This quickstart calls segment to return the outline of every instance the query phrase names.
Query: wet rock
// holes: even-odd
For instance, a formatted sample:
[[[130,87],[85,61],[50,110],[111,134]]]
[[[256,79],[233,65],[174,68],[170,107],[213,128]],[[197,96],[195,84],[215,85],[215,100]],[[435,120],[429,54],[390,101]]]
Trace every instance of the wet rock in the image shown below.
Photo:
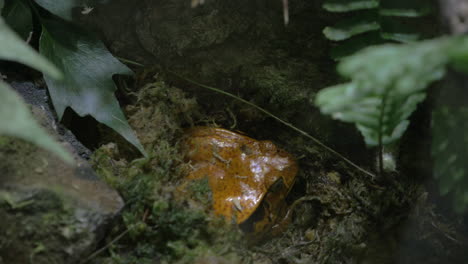
[[[0,137],[0,220],[0,263],[77,263],[87,257],[96,248],[98,241],[102,238],[108,224],[123,206],[123,201],[117,192],[101,181],[97,177],[86,161],[78,157],[75,150],[77,166],[72,168],[54,155],[27,142],[14,138]],[[33,104],[32,111],[41,124],[46,124],[49,131],[54,131],[56,127],[43,107]],[[68,143],[63,143],[68,149],[73,149]]]
[[[36,117],[41,116],[37,119],[44,126],[50,128],[52,133],[57,133],[62,140],[68,143],[73,147],[72,151],[84,159],[88,159],[92,152],[78,140],[73,133],[60,123],[56,122],[56,115],[51,106],[52,104],[44,87],[39,87],[31,82],[19,82],[13,81],[9,85],[17,91],[28,104],[35,106],[37,106],[31,109],[36,112]]]

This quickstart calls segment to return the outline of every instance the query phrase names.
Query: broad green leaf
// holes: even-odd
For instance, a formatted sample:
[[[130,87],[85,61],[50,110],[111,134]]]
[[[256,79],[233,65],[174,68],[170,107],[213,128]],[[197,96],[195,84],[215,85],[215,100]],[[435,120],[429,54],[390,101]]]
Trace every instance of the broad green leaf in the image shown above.
[[[333,118],[347,122],[355,123],[357,127],[363,135],[367,145],[372,146],[379,145],[379,139],[384,144],[390,143],[401,137],[408,125],[408,119],[419,103],[423,101],[425,97],[424,89],[432,82],[441,78],[445,72],[445,67],[449,60],[449,50],[458,39],[439,38],[435,40],[405,45],[388,44],[365,49],[352,56],[343,59],[338,66],[338,70],[342,75],[351,79],[350,83],[333,86],[320,91],[316,99],[316,104],[324,114],[330,114]]]
[[[114,94],[116,87],[112,79],[112,75],[119,74],[131,75],[133,72],[111,55],[101,41],[83,32],[71,25],[63,22],[49,21],[43,21],[43,31],[40,41],[40,52],[61,69],[66,77],[60,81],[45,77],[52,101],[59,118],[62,118],[65,108],[70,107],[81,116],[90,115],[100,122],[110,127],[116,131],[137,148],[146,155],[144,150],[127,121]]]
[[[329,39],[335,41],[340,41],[348,39],[356,35],[372,31],[380,30],[380,26],[376,19],[373,15],[362,15],[353,17],[349,19],[338,22],[335,26],[327,27],[323,30],[324,35]]]
[[[52,64],[28,45],[15,33],[6,25],[0,16],[0,59],[1,59],[19,62],[34,68],[53,78],[59,79],[62,78],[61,72]]]
[[[468,154],[468,122],[465,121],[468,119],[468,107],[462,106],[448,106],[437,106],[432,115],[432,154],[434,162],[434,176],[439,182],[440,193],[444,195],[451,193],[453,200],[455,210],[461,213],[468,209],[468,163],[465,161]]]
[[[3,10],[4,6],[4,0],[0,0],[0,15]]]
[[[346,12],[358,10],[377,8],[379,5],[379,0],[327,0],[323,5],[324,9],[330,12]]]
[[[33,29],[31,8],[30,10],[29,6],[22,0],[12,0],[14,1],[9,1],[2,12],[2,17],[3,15],[5,21],[16,33],[20,35],[22,39],[26,40],[29,36]]]
[[[0,134],[19,138],[33,143],[56,154],[65,161],[70,164],[74,163],[73,157],[58,143],[50,137],[44,129],[38,125],[32,116],[27,106],[17,94],[6,84],[0,81],[0,121],[3,125],[0,125]]]

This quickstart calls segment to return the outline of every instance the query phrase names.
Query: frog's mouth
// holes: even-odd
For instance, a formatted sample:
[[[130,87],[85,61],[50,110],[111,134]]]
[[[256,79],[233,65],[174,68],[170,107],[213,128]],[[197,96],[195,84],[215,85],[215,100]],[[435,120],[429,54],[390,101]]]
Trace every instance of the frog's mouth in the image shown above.
[[[263,198],[258,208],[254,211],[250,217],[243,222],[239,224],[239,227],[244,233],[257,235],[261,236],[266,231],[274,224],[275,220],[283,217],[280,215],[276,215],[281,213],[280,210],[277,212],[273,212],[274,208],[272,206],[268,201],[269,196],[274,195],[278,195],[278,192],[283,188],[287,188],[284,183],[283,179],[279,178],[270,188]]]
[[[255,223],[262,221],[265,217],[269,217],[266,213],[266,209],[263,204],[267,204],[262,201],[262,203],[254,212],[250,217],[243,222],[239,224],[239,228],[245,233],[251,234],[255,233]]]

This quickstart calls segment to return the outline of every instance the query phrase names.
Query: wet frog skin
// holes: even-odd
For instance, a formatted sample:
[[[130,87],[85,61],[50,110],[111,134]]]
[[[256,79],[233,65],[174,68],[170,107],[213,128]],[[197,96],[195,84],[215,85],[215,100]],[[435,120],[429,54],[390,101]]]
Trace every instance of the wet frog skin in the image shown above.
[[[207,177],[213,196],[213,206],[214,212],[238,224],[244,224],[255,213],[251,228],[254,233],[261,233],[279,224],[279,220],[285,218],[287,207],[284,200],[293,185],[298,168],[295,159],[287,152],[278,148],[270,141],[258,141],[243,135],[225,129],[209,127],[196,127],[187,131],[183,146],[186,157],[191,163],[192,169],[187,178],[192,179],[201,179]]]

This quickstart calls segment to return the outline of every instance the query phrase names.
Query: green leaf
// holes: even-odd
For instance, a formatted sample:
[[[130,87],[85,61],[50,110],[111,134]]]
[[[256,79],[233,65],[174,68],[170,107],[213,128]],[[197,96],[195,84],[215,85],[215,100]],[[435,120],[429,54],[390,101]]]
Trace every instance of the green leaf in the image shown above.
[[[9,1],[2,12],[2,17],[3,15],[5,21],[16,33],[20,35],[22,39],[26,40],[29,36],[33,29],[31,9],[29,7],[24,1],[20,0]]]
[[[144,150],[127,121],[114,94],[116,87],[112,79],[112,75],[119,74],[131,75],[133,72],[111,55],[101,41],[81,31],[72,25],[61,22],[51,21],[43,21],[43,31],[40,41],[40,52],[54,63],[63,71],[66,78],[60,81],[49,78],[45,78],[57,115],[61,118],[66,107],[70,107],[81,116],[90,115],[100,122],[110,127],[116,131],[137,148],[146,155]]]
[[[410,43],[416,41],[420,38],[420,35],[416,33],[398,33],[382,32],[381,35],[382,39],[387,40],[404,43]]]
[[[453,67],[457,70],[461,72],[468,73],[468,38],[464,37],[460,37],[455,41],[453,43],[452,48],[448,50],[450,52],[449,57],[450,55],[450,62]]]
[[[426,8],[417,8],[415,9],[382,9],[379,11],[380,15],[385,16],[404,17],[421,17],[430,14],[431,10],[432,9]]]
[[[449,60],[448,51],[453,46],[455,39],[440,38],[435,40],[405,45],[388,44],[365,49],[352,56],[343,59],[338,66],[338,70],[342,75],[351,79],[350,83],[333,86],[322,90],[318,94],[315,102],[324,114],[331,114],[333,118],[347,122],[355,123],[357,127],[363,135],[367,145],[372,146],[379,145],[380,139],[384,145],[390,143],[401,137],[408,125],[408,119],[419,103],[423,101],[425,97],[424,89],[432,82],[441,78],[445,72],[445,67]]]
[[[467,134],[468,128],[468,107],[447,105],[442,106],[438,105],[434,110],[432,116],[432,154],[434,161],[434,177],[439,180],[440,193],[444,195],[450,193],[454,199],[453,201],[456,211],[462,213],[468,209],[468,163],[465,161],[468,154],[468,138]]]
[[[381,35],[382,39],[405,43],[413,42],[421,38],[422,35],[426,35],[420,30],[422,28],[421,24],[415,22],[420,22],[419,20],[411,19],[404,18],[396,19],[392,17],[383,17],[380,21],[382,30]]]
[[[383,44],[385,40],[383,40],[378,32],[370,32],[368,33],[362,34],[338,43],[331,48],[331,52],[330,54],[333,59],[338,60],[351,55],[364,48],[374,45]]]
[[[32,116],[27,106],[17,94],[6,84],[0,81],[0,121],[3,125],[0,126],[0,134],[19,138],[26,140],[54,153],[68,163],[73,165],[74,161],[73,158],[61,145],[51,138],[43,128],[39,126]]]
[[[331,56],[334,60],[339,60],[356,52],[363,48],[381,43],[395,42],[408,43],[413,42],[424,37],[433,36],[433,31],[428,30],[421,32],[421,28],[428,28],[419,24],[427,25],[427,22],[420,19],[413,19],[429,14],[433,9],[432,4],[425,0],[389,0],[385,1],[373,0],[325,0],[323,6],[327,11],[349,13],[344,20],[340,21],[334,25],[326,27],[323,32],[328,39],[339,42],[336,46],[332,47]],[[378,36],[379,37],[370,39],[366,42],[367,36]]]
[[[377,8],[379,5],[379,0],[327,0],[323,5],[324,9],[330,12],[346,12],[358,10],[369,9]]]
[[[372,31],[380,30],[380,26],[379,24],[373,15],[368,15],[366,16],[356,16],[346,20],[341,21],[335,25],[331,27],[326,27],[323,31],[324,35],[329,39],[335,41],[340,41],[348,39],[356,35]]]
[[[33,49],[28,45],[6,25],[0,16],[0,59],[1,59],[19,62],[34,68],[53,78],[59,79],[62,78],[61,72],[52,64],[39,54]]]
[[[412,1],[404,0],[392,0],[388,1],[383,1],[379,13],[383,16],[406,17],[420,17],[425,16],[429,14],[433,11],[434,7],[432,5],[431,1],[423,0],[410,0]]]
[[[346,122],[355,123],[358,129],[364,137],[365,141],[368,146],[375,146],[379,145],[379,138],[381,135],[383,144],[388,144],[400,138],[408,125],[407,117],[415,110],[417,104],[424,100],[426,94],[418,93],[409,96],[381,95],[373,93],[361,94],[360,87],[355,83],[348,83],[327,88],[321,91],[316,98],[316,105],[320,107],[322,112],[326,114],[331,114],[333,118]],[[389,94],[391,92],[385,91]]]
[[[449,61],[448,52],[453,43],[454,39],[442,38],[404,45],[394,44],[389,44],[367,48],[353,56],[349,57],[338,65],[338,70],[343,76],[348,77],[358,82],[362,90],[366,92],[373,91],[380,93],[387,90],[393,86],[397,94],[410,94],[425,89],[429,83],[441,78],[445,71],[445,65]]]
[[[3,11],[4,5],[4,0],[0,0],[0,13],[4,12]]]

